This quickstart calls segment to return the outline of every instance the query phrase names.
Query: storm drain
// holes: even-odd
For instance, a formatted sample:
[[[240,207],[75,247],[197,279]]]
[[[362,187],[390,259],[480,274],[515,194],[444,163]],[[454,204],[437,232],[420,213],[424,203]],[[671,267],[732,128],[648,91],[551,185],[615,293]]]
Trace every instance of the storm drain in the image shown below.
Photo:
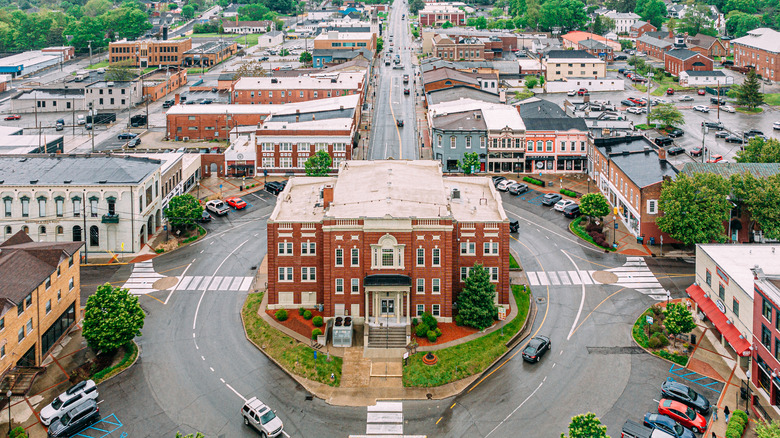
[[[645,352],[642,348],[634,346],[632,347],[586,347],[589,354],[609,355],[620,354],[641,354]]]

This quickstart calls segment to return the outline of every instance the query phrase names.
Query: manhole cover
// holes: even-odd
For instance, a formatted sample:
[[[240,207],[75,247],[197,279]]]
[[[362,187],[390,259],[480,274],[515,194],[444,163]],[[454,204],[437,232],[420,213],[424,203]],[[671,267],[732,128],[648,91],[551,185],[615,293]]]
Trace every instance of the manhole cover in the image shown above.
[[[537,297],[536,299],[537,303],[542,304],[546,301],[546,299],[542,297]]]
[[[171,288],[176,285],[178,281],[178,277],[166,277],[159,279],[153,283],[153,287],[158,290],[163,290]]]
[[[612,272],[604,271],[596,271],[592,274],[592,278],[596,281],[602,284],[615,284],[618,280],[618,276]]]

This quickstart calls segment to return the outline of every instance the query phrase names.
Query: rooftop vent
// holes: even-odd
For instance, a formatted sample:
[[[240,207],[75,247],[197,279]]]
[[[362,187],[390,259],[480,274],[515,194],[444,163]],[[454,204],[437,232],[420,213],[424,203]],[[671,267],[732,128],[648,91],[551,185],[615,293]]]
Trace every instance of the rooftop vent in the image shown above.
[[[71,180],[64,180],[63,183],[65,184],[69,184],[73,181]]]
[[[38,180],[32,180],[31,179],[30,184],[37,184],[38,182]]]
[[[278,83],[278,79],[274,78],[272,78],[271,81],[271,83]]]
[[[453,188],[452,191],[452,201],[457,200],[461,198],[461,193],[459,189],[457,188]]]

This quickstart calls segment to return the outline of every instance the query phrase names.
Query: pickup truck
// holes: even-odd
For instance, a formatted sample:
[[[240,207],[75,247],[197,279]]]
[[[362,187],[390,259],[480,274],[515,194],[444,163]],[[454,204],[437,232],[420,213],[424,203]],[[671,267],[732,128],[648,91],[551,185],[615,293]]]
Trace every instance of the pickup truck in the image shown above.
[[[206,210],[207,210],[215,214],[220,216],[225,215],[229,212],[229,207],[224,203],[220,200],[214,200],[206,202]]]
[[[651,428],[630,420],[626,420],[622,429],[621,438],[674,438],[673,436],[661,430]]]
[[[403,75],[403,82],[404,84],[408,84],[409,80],[409,76],[410,75],[407,74]]]

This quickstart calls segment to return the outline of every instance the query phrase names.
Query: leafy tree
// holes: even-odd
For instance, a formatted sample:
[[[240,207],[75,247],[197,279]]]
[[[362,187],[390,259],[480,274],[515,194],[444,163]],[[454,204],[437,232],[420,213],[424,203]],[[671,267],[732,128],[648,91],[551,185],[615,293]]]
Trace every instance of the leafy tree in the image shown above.
[[[66,35],[72,35],[71,45],[75,47],[77,51],[84,53],[88,51],[89,41],[92,41],[92,46],[93,50],[97,48],[105,47],[109,44],[105,36],[105,29],[102,20],[86,15],[80,21],[73,22],[66,27],[65,32]]]
[[[453,25],[450,21],[446,21],[446,22],[442,24],[442,29],[446,29],[454,27],[453,26]]]
[[[700,33],[712,36],[716,36],[717,34],[710,19],[711,9],[706,5],[702,4],[698,4],[689,10],[682,19],[681,19],[677,28],[677,32],[686,32],[690,35],[695,35]]]
[[[137,70],[134,68],[131,59],[119,62],[112,63],[106,68],[105,79],[108,81],[129,81],[134,79],[137,75]]]
[[[174,3],[172,3],[168,5],[168,9],[170,10],[174,10],[177,9],[178,5]]]
[[[645,21],[660,29],[664,21],[664,17],[666,16],[667,12],[666,6],[662,0],[636,0],[636,13]]]
[[[630,40],[620,40],[621,48],[621,50],[625,51],[627,49],[632,49],[634,46],[633,42]]]
[[[645,60],[634,55],[628,59],[627,64],[633,67],[636,72],[644,76],[652,67],[647,64]]]
[[[417,15],[419,11],[425,7],[425,3],[424,0],[410,0],[409,3],[409,7],[410,11],[412,14]]]
[[[530,76],[526,78],[525,84],[526,88],[530,89],[535,88],[538,83],[538,78],[535,76]]]
[[[756,426],[756,433],[759,438],[780,438],[780,423],[776,420],[772,420],[771,422],[759,421]]]
[[[728,14],[733,11],[738,11],[747,14],[755,14],[758,12],[759,2],[756,0],[727,0],[722,10],[723,14]]]
[[[745,106],[752,109],[763,103],[763,95],[760,91],[760,85],[758,80],[758,76],[755,70],[750,70],[746,75],[746,77],[742,85],[736,87],[737,105]]]
[[[568,438],[610,438],[606,434],[606,426],[602,426],[600,419],[593,414],[589,412],[590,413],[573,416],[568,429],[569,434]],[[565,434],[561,434],[561,438],[566,438]]]
[[[776,139],[772,138],[767,141],[758,137],[753,137],[747,144],[742,147],[744,148],[736,153],[736,161],[740,163],[780,163],[780,142]]]
[[[332,160],[329,154],[323,150],[318,150],[315,154],[309,157],[304,164],[305,170],[307,176],[327,176],[332,165]]]
[[[490,280],[490,273],[480,264],[475,264],[470,270],[469,276],[465,279],[465,286],[458,296],[458,315],[462,320],[464,325],[470,326],[481,330],[492,325],[497,315],[497,309],[495,303],[495,299],[496,293],[495,286]]]
[[[504,12],[502,9],[498,7],[494,7],[490,12],[490,15],[495,18],[501,17],[504,13]]]
[[[289,50],[285,48],[284,48],[280,50],[279,55],[282,56],[289,56],[290,54]]]
[[[721,175],[709,173],[698,173],[690,177],[685,174],[678,174],[675,180],[665,181],[662,186],[659,202],[659,210],[663,214],[655,220],[661,231],[667,233],[673,238],[687,245],[692,245],[698,243],[721,242],[725,240],[724,222],[728,219],[730,204],[726,198],[730,190],[728,182]]]
[[[168,205],[163,211],[169,223],[172,227],[183,229],[195,224],[197,220],[201,218],[203,211],[203,207],[197,199],[190,194],[183,194],[171,198]]]
[[[474,172],[478,172],[480,168],[479,154],[475,152],[473,153],[465,152],[463,159],[458,161],[458,166],[465,174],[469,175]]]
[[[684,124],[684,116],[671,102],[658,105],[652,109],[649,115],[649,120],[656,120],[667,126],[676,126]]]
[[[239,7],[238,13],[241,20],[250,21],[258,21],[276,18],[270,14],[272,13],[265,5],[258,3],[246,5]]]
[[[85,16],[96,17],[103,15],[111,9],[112,5],[111,1],[107,0],[90,0],[82,7],[82,11]]]
[[[261,62],[258,60],[242,63],[237,70],[234,76],[234,81],[242,77],[260,77],[264,76],[264,69]]]
[[[130,294],[127,289],[112,286],[110,282],[98,287],[96,292],[88,298],[83,321],[82,335],[87,341],[90,348],[97,352],[111,353],[140,335],[144,324],[145,313],[138,303],[138,297]]]
[[[696,325],[693,319],[691,311],[687,309],[687,307],[680,303],[670,303],[664,311],[665,317],[663,322],[666,329],[674,338],[674,342],[676,346],[677,335],[681,334],[688,333],[694,329]]]
[[[114,9],[100,17],[104,20],[106,27],[120,39],[124,38],[133,39],[137,38],[145,34],[152,26],[148,19],[147,14],[136,8],[125,7]]]
[[[470,26],[476,27],[477,29],[482,30],[486,29],[488,25],[487,20],[485,17],[481,16],[480,17],[474,18],[468,18],[467,21],[467,25]]]
[[[611,209],[605,197],[600,193],[589,193],[582,196],[580,204],[580,212],[585,215],[591,218],[602,218],[609,215]]]
[[[309,65],[312,64],[313,58],[311,53],[307,51],[303,52],[302,52],[299,58],[299,62],[303,64]]]
[[[179,432],[177,430],[176,437],[174,438],[205,438],[205,437],[202,433],[198,432],[194,434],[183,435]]]
[[[608,17],[601,15],[597,15],[594,19],[592,26],[592,33],[599,35],[603,35],[603,34],[608,32],[615,28],[614,20]]]
[[[606,0],[605,5],[608,9],[616,10],[618,12],[625,13],[630,12],[634,12],[637,4],[637,0]]]
[[[547,0],[541,6],[541,17],[539,23],[541,27],[548,30],[556,26],[568,29],[578,29],[582,27],[587,20],[587,16],[585,12],[585,6],[580,0]]]
[[[191,5],[187,4],[182,7],[181,12],[181,16],[186,19],[190,19],[194,17],[195,13],[195,8]]]
[[[219,23],[215,22],[209,22],[207,23],[198,23],[194,24],[193,29],[193,33],[197,34],[210,33],[220,33],[220,27]]]
[[[730,35],[737,37],[745,36],[747,32],[756,28],[761,27],[761,19],[754,15],[748,14],[738,11],[733,11],[726,17],[726,32]]]
[[[780,212],[777,208],[777,199],[780,199],[780,175],[774,175],[767,178],[757,178],[747,172],[741,175],[732,175],[730,179],[732,186],[733,199],[745,206],[752,219],[761,229],[767,238],[775,240],[780,239]]]

